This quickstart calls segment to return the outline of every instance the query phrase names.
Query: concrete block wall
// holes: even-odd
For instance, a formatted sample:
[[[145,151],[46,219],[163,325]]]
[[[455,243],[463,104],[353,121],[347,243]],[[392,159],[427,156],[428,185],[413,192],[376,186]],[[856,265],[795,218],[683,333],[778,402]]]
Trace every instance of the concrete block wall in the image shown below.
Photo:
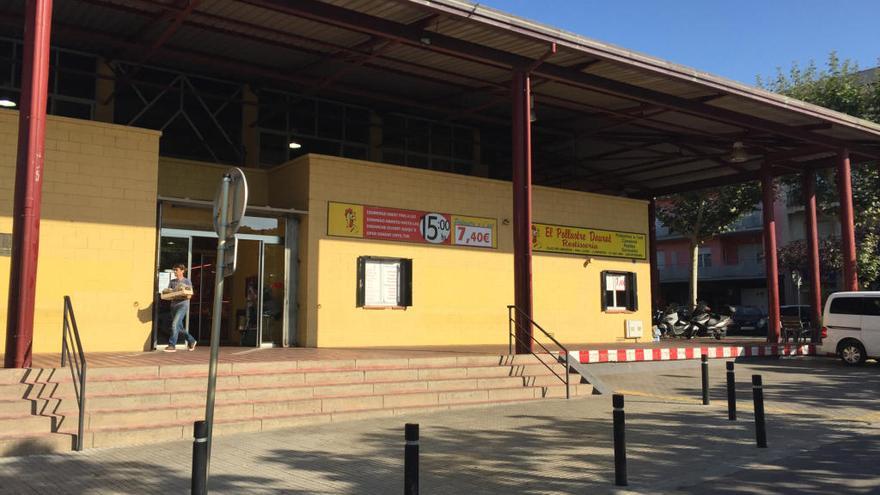
[[[511,183],[318,155],[309,155],[309,224],[308,299],[305,310],[309,345],[320,347],[394,345],[495,344],[508,342],[507,304],[513,304],[513,240]],[[537,321],[562,341],[576,343],[623,341],[625,320],[640,320],[650,336],[650,271],[648,261],[540,253],[533,254],[534,315]],[[488,249],[391,242],[381,242],[327,236],[327,201],[494,218],[498,220],[497,249]],[[539,187],[533,193],[533,222],[643,233],[648,233],[647,203],[643,201]],[[355,306],[356,262],[357,256],[381,256],[413,259],[413,305],[405,310],[364,310]],[[601,270],[617,270],[637,273],[639,309],[633,312],[601,312]]]
[[[34,352],[60,352],[63,295],[71,295],[82,336],[86,351],[143,350],[150,340],[156,235],[155,219],[160,132],[95,122],[50,116],[47,121],[46,144],[34,332]],[[0,233],[11,233],[18,126],[18,111],[0,110]],[[0,333],[5,342],[9,266],[10,257],[0,255]]]

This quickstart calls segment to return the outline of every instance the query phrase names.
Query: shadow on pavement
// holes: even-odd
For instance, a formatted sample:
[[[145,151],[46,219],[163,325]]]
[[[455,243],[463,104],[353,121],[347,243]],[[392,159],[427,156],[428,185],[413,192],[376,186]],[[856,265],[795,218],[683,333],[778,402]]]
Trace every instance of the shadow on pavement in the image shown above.
[[[548,494],[602,493],[614,491],[610,412],[607,419],[562,419],[541,415],[499,415],[498,421],[516,421],[523,425],[517,431],[489,428],[479,431],[421,424],[421,483],[423,494]],[[708,476],[719,476],[736,469],[735,462],[744,465],[756,459],[789,456],[797,442],[781,441],[783,429],[788,434],[810,427],[812,439],[821,437],[826,441],[843,441],[850,434],[799,418],[771,431],[771,449],[758,452],[754,445],[754,434],[749,421],[730,422],[716,410],[712,412],[695,411],[696,407],[674,412],[651,412],[651,403],[634,401],[638,412],[628,413],[627,427],[630,491],[642,493],[659,493],[702,482]],[[349,488],[344,493],[361,494],[399,493],[403,484],[402,421],[400,429],[369,432],[360,439],[374,455],[345,455],[287,449],[275,450],[260,462],[277,464],[284,470],[302,471],[329,481],[344,482]],[[307,491],[278,492],[299,494]],[[810,439],[799,442],[805,447]]]

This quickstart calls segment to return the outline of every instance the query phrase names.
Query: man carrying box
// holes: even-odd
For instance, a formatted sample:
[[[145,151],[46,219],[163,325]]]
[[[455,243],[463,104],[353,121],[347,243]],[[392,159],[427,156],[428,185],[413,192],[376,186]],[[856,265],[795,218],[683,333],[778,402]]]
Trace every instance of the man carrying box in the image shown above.
[[[163,291],[162,299],[171,299],[172,322],[171,335],[169,341],[169,345],[163,350],[166,352],[175,352],[178,335],[182,330],[187,340],[187,349],[192,352],[197,344],[196,339],[185,329],[184,320],[188,314],[190,305],[190,299],[193,295],[192,282],[184,276],[186,269],[184,264],[178,263],[173,266],[173,270],[175,278],[170,281],[168,288]]]

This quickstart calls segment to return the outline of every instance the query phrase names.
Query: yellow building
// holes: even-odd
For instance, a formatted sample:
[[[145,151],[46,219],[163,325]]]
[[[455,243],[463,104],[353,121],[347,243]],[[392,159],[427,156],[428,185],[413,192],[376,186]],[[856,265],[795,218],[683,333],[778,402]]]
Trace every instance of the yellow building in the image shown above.
[[[311,154],[270,169],[245,168],[250,192],[249,208],[238,235],[238,265],[224,292],[222,342],[227,345],[255,345],[325,347],[499,344],[508,342],[508,306],[513,300],[512,198],[508,182]],[[34,353],[59,351],[63,295],[71,295],[86,351],[137,351],[165,344],[168,331],[167,310],[156,296],[169,280],[168,270],[176,261],[186,264],[196,289],[188,323],[190,332],[205,342],[209,336],[216,242],[209,208],[225,166],[159,157],[159,132],[96,122],[48,117],[34,340]],[[639,323],[650,338],[650,271],[647,256],[648,218],[646,201],[540,187],[535,187],[533,203],[533,279],[535,320],[564,343],[614,342],[636,335]],[[0,111],[0,233],[10,234],[18,113]],[[8,280],[9,252],[0,257],[0,278]],[[0,322],[5,333],[6,299],[0,298]]]

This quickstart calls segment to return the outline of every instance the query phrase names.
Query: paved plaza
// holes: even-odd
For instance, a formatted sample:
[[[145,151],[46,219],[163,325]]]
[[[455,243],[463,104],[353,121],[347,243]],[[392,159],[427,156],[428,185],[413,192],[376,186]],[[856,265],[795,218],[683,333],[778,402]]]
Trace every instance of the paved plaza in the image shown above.
[[[210,486],[212,493],[244,494],[391,494],[403,492],[403,424],[412,421],[421,424],[421,494],[723,493],[880,493],[880,366],[875,362],[854,370],[828,358],[795,358],[740,361],[737,365],[739,421],[727,421],[724,385],[724,360],[711,360],[712,405],[700,405],[699,361],[592,365],[589,369],[614,389],[626,393],[629,487],[614,488],[610,397],[602,396],[348,422],[261,433],[220,437],[215,441]],[[188,493],[192,443],[187,441],[134,447],[88,450],[81,453],[0,459],[0,494],[149,494]],[[755,448],[750,385],[751,373],[762,373],[765,387],[769,449]]]

